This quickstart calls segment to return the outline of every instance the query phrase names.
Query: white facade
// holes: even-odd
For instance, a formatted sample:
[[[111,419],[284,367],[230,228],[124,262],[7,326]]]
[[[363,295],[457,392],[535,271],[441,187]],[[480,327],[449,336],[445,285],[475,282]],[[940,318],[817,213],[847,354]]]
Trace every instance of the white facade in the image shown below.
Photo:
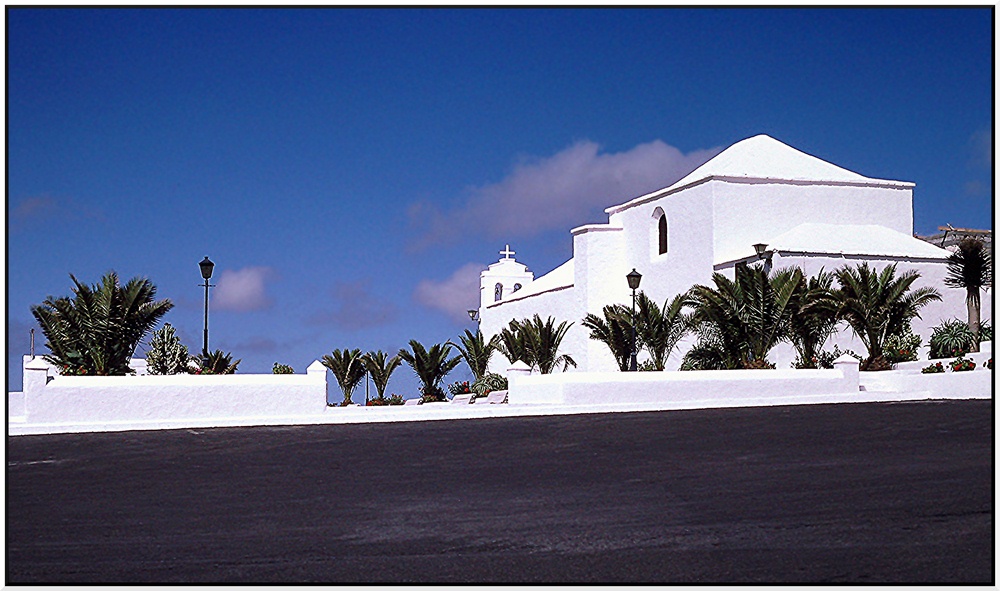
[[[557,268],[493,302],[494,266],[482,274],[481,330],[489,338],[513,320],[539,314],[574,323],[562,344],[561,353],[569,353],[578,363],[577,371],[614,371],[618,367],[604,343],[592,340],[581,322],[587,313],[600,314],[604,304],[631,302],[625,276],[634,268],[643,275],[640,288],[660,304],[697,284],[712,285],[711,274],[717,271],[731,275],[737,262],[758,260],[754,244],[766,244],[774,269],[798,265],[808,275],[866,261],[877,268],[896,263],[898,271],[917,270],[921,276],[913,287],[935,287],[944,298],[923,308],[912,328],[927,342],[932,327],[947,319],[965,317],[965,292],[943,286],[949,252],[913,237],[912,182],[868,178],[808,155],[761,134],[735,144],[673,185],[606,209],[609,223],[587,225],[573,229],[573,258]],[[865,348],[846,329],[827,343],[863,353]],[[769,357],[780,368],[788,368],[795,356],[790,344],[777,347]],[[668,368],[677,368],[692,337],[669,360]],[[983,321],[990,321],[990,305],[983,305]],[[666,223],[666,245],[661,244],[661,226]],[[494,370],[501,369],[506,360],[496,359]],[[986,293],[983,302],[991,301],[992,293]]]

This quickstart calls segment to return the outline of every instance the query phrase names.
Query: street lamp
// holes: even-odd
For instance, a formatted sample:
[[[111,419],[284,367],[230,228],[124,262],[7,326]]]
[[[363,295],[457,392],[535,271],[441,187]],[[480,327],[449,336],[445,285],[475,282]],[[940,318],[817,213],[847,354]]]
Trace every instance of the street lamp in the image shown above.
[[[467,311],[471,320],[477,322],[480,320],[479,313],[477,309],[469,309]]]
[[[759,260],[765,260],[764,269],[766,274],[770,274],[772,263],[772,253],[767,252],[767,244],[761,243],[753,244],[753,247]]]
[[[208,354],[208,312],[209,290],[210,285],[209,280],[212,275],[214,267],[214,263],[206,256],[199,264],[201,274],[204,279],[205,295],[204,320],[204,335],[203,354],[206,358]]]
[[[626,276],[629,288],[632,290],[632,321],[631,350],[629,371],[633,372],[637,371],[636,330],[635,326],[636,322],[635,308],[636,298],[636,291],[639,287],[642,275],[634,269]]]

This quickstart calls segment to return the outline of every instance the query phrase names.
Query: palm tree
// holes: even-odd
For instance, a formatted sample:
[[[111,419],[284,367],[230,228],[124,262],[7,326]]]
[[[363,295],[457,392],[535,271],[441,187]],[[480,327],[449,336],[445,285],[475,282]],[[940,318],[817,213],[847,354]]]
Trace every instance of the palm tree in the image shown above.
[[[590,338],[605,343],[609,348],[619,367],[620,371],[628,371],[631,354],[631,310],[625,306],[618,304],[604,306],[602,310],[603,318],[592,313],[588,313],[582,321],[583,326],[590,329]]]
[[[802,270],[793,267],[769,273],[759,266],[737,266],[733,281],[718,272],[713,274],[714,288],[702,285],[695,285],[690,292],[690,304],[695,308],[691,318],[694,326],[711,325],[698,331],[705,340],[700,344],[718,349],[714,355],[726,369],[773,367],[767,360],[768,351],[788,337],[793,298],[797,287],[802,280]]]
[[[226,375],[235,373],[239,364],[242,360],[238,359],[234,362],[231,354],[226,353],[219,349],[207,354],[201,354],[195,357],[199,367],[196,373],[207,375]]]
[[[679,294],[669,301],[665,301],[662,308],[658,305],[643,292],[639,292],[637,299],[636,327],[638,342],[648,353],[655,371],[663,371],[670,355],[676,348],[678,343],[691,329],[691,318],[682,313],[684,308],[690,301],[688,293]]]
[[[334,349],[331,355],[324,355],[321,359],[321,363],[332,371],[344,395],[343,407],[352,404],[351,397],[353,392],[367,373],[363,355],[359,349],[347,350]]]
[[[979,352],[980,313],[981,301],[980,290],[990,287],[992,279],[991,257],[990,253],[983,242],[971,237],[967,237],[959,242],[957,251],[948,257],[948,271],[943,283],[949,287],[965,289],[968,315],[968,325],[974,336],[972,348],[973,352]]]
[[[809,278],[798,285],[792,303],[792,312],[790,322],[790,339],[798,354],[799,358],[796,367],[805,368],[816,368],[819,355],[825,343],[834,332],[839,321],[834,307],[830,306],[834,274],[821,269],[817,275]]]
[[[498,349],[508,360],[512,364],[520,360],[529,365],[532,365],[527,348],[524,334],[520,331],[521,323],[516,320],[511,320],[507,327],[503,328],[499,334],[500,340],[498,344]]]
[[[173,306],[169,299],[155,301],[156,288],[148,279],[137,277],[132,279],[122,287],[115,271],[104,274],[101,283],[91,286],[80,283],[71,273],[70,277],[75,285],[73,298],[54,298],[50,296],[40,305],[32,306],[31,311],[47,339],[46,345],[52,353],[44,358],[59,367],[63,373],[84,373],[92,375],[124,375],[131,372],[129,362],[138,344]]]
[[[422,384],[421,389],[423,396],[436,400],[444,400],[446,395],[439,385],[446,375],[456,367],[462,360],[461,355],[448,360],[449,344],[435,344],[427,350],[422,344],[415,340],[409,342],[411,350],[401,349],[398,354],[399,358],[410,366]]]
[[[448,345],[458,350],[473,374],[474,380],[478,380],[488,373],[488,367],[491,357],[498,349],[501,338],[499,334],[494,336],[487,342],[479,329],[476,333],[466,330],[459,337],[460,345],[448,340]]]
[[[517,327],[517,331],[524,344],[525,362],[543,374],[551,373],[561,365],[564,372],[571,365],[577,367],[575,360],[568,354],[558,354],[561,343],[572,323],[562,322],[557,326],[553,317],[549,317],[543,321],[539,315],[535,314],[531,319],[525,319],[518,323],[512,322]]]
[[[909,271],[896,276],[896,264],[886,266],[880,273],[865,262],[853,267],[846,266],[834,272],[841,287],[832,293],[838,316],[847,322],[866,348],[869,356],[861,363],[861,370],[890,366],[883,356],[883,346],[888,336],[901,334],[913,318],[919,318],[919,309],[932,301],[937,301],[942,298],[936,289],[926,287],[911,291],[912,284],[920,275],[915,271]]]
[[[363,360],[368,372],[377,390],[377,395],[379,400],[384,400],[384,394],[389,379],[394,370],[400,366],[402,359],[397,355],[387,359],[387,354],[380,350],[375,352],[370,352],[365,355]]]

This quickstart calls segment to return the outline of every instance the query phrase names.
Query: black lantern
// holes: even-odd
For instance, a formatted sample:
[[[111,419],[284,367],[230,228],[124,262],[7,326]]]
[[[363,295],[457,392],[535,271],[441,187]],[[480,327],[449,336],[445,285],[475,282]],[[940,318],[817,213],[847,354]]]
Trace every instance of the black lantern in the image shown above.
[[[199,264],[201,271],[202,277],[207,280],[212,277],[214,267],[214,263],[206,256]]]
[[[212,275],[214,267],[214,263],[206,256],[199,264],[202,276],[204,280],[205,295],[204,318],[204,329],[203,356],[207,357],[208,353],[208,312],[209,290],[210,285],[209,280]]]
[[[758,243],[753,245],[753,247],[758,257],[762,257],[768,245],[763,243]]]
[[[632,291],[632,330],[630,362],[629,371],[633,372],[637,371],[636,330],[635,326],[636,320],[635,310],[636,296],[636,291],[639,287],[642,275],[634,269],[626,276],[629,287]]]
[[[479,314],[477,309],[469,309],[467,311],[471,320],[474,321],[478,321],[479,319]]]

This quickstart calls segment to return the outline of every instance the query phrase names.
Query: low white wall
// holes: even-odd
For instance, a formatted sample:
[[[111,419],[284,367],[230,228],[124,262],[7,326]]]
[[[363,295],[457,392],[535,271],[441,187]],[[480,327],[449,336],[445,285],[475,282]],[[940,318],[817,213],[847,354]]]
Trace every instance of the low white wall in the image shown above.
[[[637,404],[667,401],[691,401],[795,397],[807,392],[812,395],[854,393],[859,391],[858,362],[852,358],[841,358],[833,370],[734,370],[667,372],[581,372],[539,375],[508,374],[510,382],[508,400],[510,404]]]
[[[101,431],[117,425],[129,428],[160,428],[194,422],[202,426],[223,426],[233,421],[254,418],[321,416],[327,409],[327,369],[316,360],[304,374],[187,375],[85,376],[50,376],[48,364],[39,358],[26,364],[24,370],[24,392],[8,394],[8,422],[18,424],[18,429],[36,430],[41,426],[51,426],[55,432],[69,428],[74,431]]]

